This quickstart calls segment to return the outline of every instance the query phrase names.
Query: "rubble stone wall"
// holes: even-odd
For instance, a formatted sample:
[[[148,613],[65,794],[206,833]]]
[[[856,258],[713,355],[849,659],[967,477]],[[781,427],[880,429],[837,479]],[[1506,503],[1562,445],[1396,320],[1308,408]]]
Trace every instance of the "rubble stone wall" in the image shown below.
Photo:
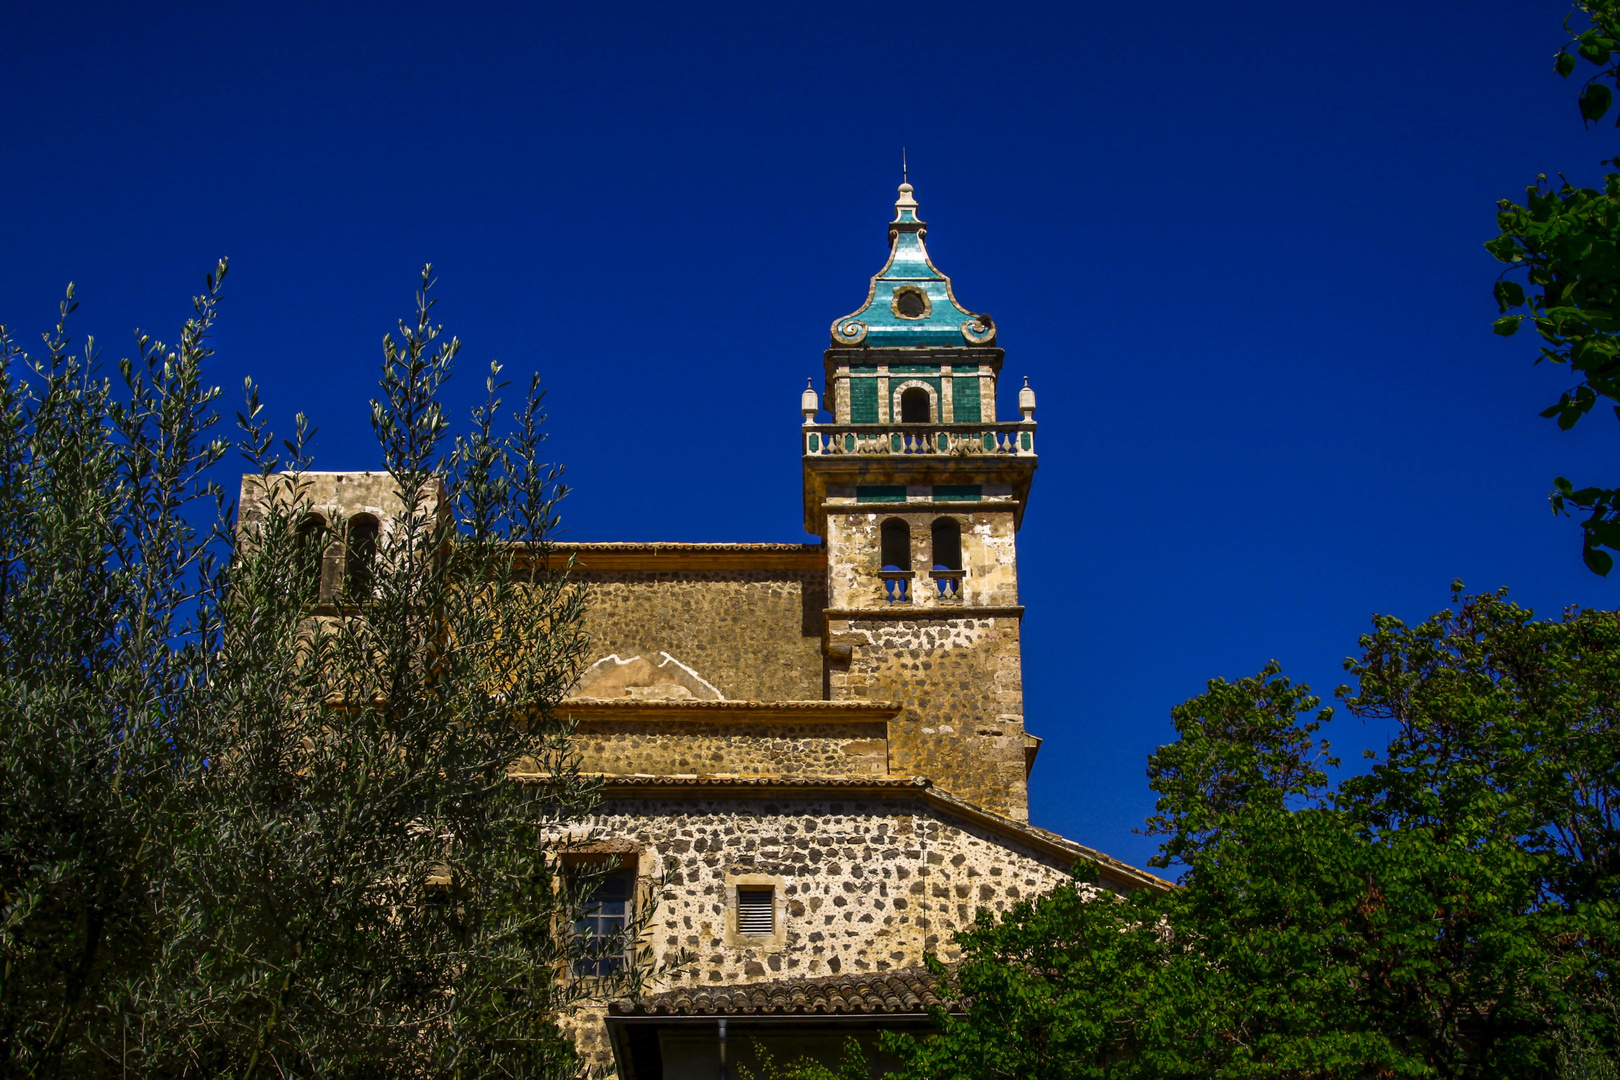
[[[650,962],[659,964],[686,952],[692,961],[654,982],[649,991],[920,967],[926,951],[950,960],[958,956],[951,939],[982,907],[998,912],[1070,879],[1070,865],[901,794],[895,798],[610,798],[585,825],[602,835],[635,842],[648,911],[641,943]],[[777,889],[779,926],[772,938],[740,938],[735,932],[735,886],[739,878],[752,885],[770,881]],[[600,1007],[583,1009],[571,1021],[582,1048],[595,1065],[612,1065]]]
[[[904,712],[889,724],[889,764],[892,775],[926,775],[937,785],[970,802],[1018,820],[1028,820],[1019,621],[1015,615],[974,617],[968,608],[948,617],[897,620],[875,612],[871,618],[854,615],[830,620],[830,643],[850,646],[849,658],[829,670],[830,695],[837,700],[892,700],[904,704]]]
[[[880,777],[887,774],[887,724],[881,721],[789,723],[740,720],[725,722],[631,719],[591,720],[580,722],[573,741],[585,771],[613,774],[783,776],[800,777]]]

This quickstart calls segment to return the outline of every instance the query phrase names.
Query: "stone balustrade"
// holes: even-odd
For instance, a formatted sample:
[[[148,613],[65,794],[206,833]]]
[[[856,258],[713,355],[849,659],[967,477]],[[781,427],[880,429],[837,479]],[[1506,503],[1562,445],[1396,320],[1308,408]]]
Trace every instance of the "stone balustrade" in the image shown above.
[[[886,569],[877,572],[882,585],[882,599],[890,603],[907,603],[913,600],[913,580],[916,575],[915,571]],[[960,602],[962,598],[962,584],[966,571],[937,569],[926,572],[932,582],[937,601],[945,603]]]
[[[939,599],[944,602],[959,602],[962,598],[961,586],[965,574],[964,570],[934,569],[929,574],[935,585]]]
[[[911,601],[911,587],[913,572],[909,570],[885,570],[879,571],[879,577],[883,583],[884,599],[890,603],[899,602],[903,603]]]
[[[1015,456],[1034,456],[1034,421],[988,424],[807,424],[802,427],[805,456],[864,455]]]

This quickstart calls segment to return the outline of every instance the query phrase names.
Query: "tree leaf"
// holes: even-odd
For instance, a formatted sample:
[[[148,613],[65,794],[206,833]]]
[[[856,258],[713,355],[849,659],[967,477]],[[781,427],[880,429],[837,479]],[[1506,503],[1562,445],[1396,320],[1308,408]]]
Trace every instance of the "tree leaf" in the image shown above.
[[[1607,576],[1613,566],[1613,558],[1607,553],[1594,547],[1588,546],[1583,549],[1583,560],[1588,569],[1601,576]]]
[[[1518,329],[1521,316],[1505,316],[1493,322],[1493,333],[1502,336],[1512,336]]]
[[[1570,54],[1562,49],[1555,55],[1555,73],[1567,78],[1575,68],[1575,58]]]
[[[1600,119],[1609,109],[1612,99],[1611,90],[1600,83],[1594,82],[1586,87],[1578,101],[1583,120],[1590,122]]]

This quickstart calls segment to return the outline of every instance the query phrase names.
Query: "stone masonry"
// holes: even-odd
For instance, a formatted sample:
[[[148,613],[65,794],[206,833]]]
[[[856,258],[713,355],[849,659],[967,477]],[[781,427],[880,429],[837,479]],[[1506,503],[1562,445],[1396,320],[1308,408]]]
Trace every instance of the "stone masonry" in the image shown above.
[[[1090,854],[1114,888],[1124,890],[1136,883],[1130,869],[1034,830],[1015,836],[914,780],[842,795],[762,788],[731,794],[721,786],[694,784],[686,794],[668,786],[656,797],[642,797],[631,784],[617,789],[600,811],[580,828],[580,835],[612,836],[626,842],[651,914],[640,943],[655,964],[684,952],[694,960],[673,973],[666,987],[730,985],[844,975],[858,977],[918,969],[928,952],[955,959],[954,933],[970,925],[980,908],[998,912],[1069,879],[1073,864]],[[743,935],[736,932],[737,883],[774,886],[779,918],[771,935]],[[602,1001],[577,1013],[571,1020],[583,1051],[598,1066],[609,1067],[613,1059],[603,1023],[608,1003]]]

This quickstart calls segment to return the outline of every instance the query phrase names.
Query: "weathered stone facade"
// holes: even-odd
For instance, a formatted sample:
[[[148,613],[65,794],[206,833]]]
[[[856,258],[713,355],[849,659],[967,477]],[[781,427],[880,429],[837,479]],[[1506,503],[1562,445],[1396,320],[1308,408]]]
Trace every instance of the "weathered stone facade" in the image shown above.
[[[831,682],[834,698],[893,700],[903,704],[903,712],[890,726],[890,769],[898,775],[925,775],[958,796],[1019,821],[1028,819],[1026,762],[1018,616],[978,614],[970,608],[952,612],[957,618],[937,617],[935,612],[905,618],[887,610],[868,614],[842,613],[829,621],[829,641],[850,645],[850,659],[834,672]]]
[[[773,701],[810,700],[823,698],[822,613],[827,606],[825,554],[818,548],[795,545],[705,545],[705,552],[681,545],[584,545],[566,548],[578,558],[577,578],[590,590],[586,626],[599,656],[666,652],[699,673],[728,699]]]
[[[777,704],[673,701],[644,702],[631,699],[611,702],[576,701],[566,704],[561,712],[576,723],[576,745],[585,771],[611,776],[871,777],[891,775],[889,729],[898,709],[889,703],[864,701],[844,708],[827,701]]]
[[[302,504],[324,526],[336,527],[353,518],[366,517],[377,523],[383,545],[401,529],[404,503],[391,477],[386,472],[352,472],[306,471],[297,474],[296,486],[290,479],[291,474],[276,474],[271,482],[275,490],[267,490],[260,477],[252,474],[244,477],[239,496],[238,530],[243,537],[251,537],[271,500],[278,500],[284,505]],[[419,508],[424,518],[436,523],[442,511],[440,486],[425,492]]]
[[[579,833],[613,837],[630,844],[626,859],[634,865],[651,912],[641,940],[649,958],[659,964],[683,952],[696,958],[659,987],[666,997],[713,987],[845,977],[861,978],[919,970],[927,953],[955,959],[954,933],[970,925],[979,909],[998,911],[1068,879],[1076,861],[1093,860],[1105,879],[1120,891],[1142,882],[1135,871],[1037,830],[1014,830],[918,779],[817,788],[813,784],[741,786],[697,779],[682,785],[651,778],[610,786],[610,799]],[[780,911],[771,935],[738,934],[736,900],[738,883],[773,886]],[[610,1004],[604,1001],[572,1018],[583,1050],[600,1066],[613,1061],[604,1021]]]
[[[878,507],[832,496],[826,509],[827,545],[840,556],[829,563],[827,606],[841,610],[855,610],[887,605],[884,586],[879,574],[882,566],[880,534],[885,523],[898,522],[907,525],[911,565],[920,569],[935,564],[929,540],[935,525],[943,521],[955,523],[960,531],[963,576],[959,593],[949,596],[928,585],[928,580],[918,581],[908,609],[952,611],[965,606],[1009,607],[1018,605],[1014,504],[979,503],[992,509],[962,510],[952,504],[934,502],[926,491],[914,500]]]
[[[590,823],[602,834],[632,840],[638,847],[638,870],[649,883],[662,881],[657,910],[646,932],[656,958],[686,949],[699,956],[698,964],[675,973],[676,983],[733,983],[774,974],[810,977],[854,972],[878,972],[919,965],[926,951],[953,958],[952,933],[970,924],[980,906],[1001,912],[1007,903],[1042,892],[1069,877],[1075,852],[1042,851],[922,799],[920,787],[906,783],[889,792],[856,790],[846,798],[823,793],[807,798],[767,788],[748,797],[725,797],[724,790],[695,788],[693,795],[611,799]],[[777,935],[755,939],[737,936],[733,927],[734,880],[743,874],[764,875],[779,883],[783,910]]]

